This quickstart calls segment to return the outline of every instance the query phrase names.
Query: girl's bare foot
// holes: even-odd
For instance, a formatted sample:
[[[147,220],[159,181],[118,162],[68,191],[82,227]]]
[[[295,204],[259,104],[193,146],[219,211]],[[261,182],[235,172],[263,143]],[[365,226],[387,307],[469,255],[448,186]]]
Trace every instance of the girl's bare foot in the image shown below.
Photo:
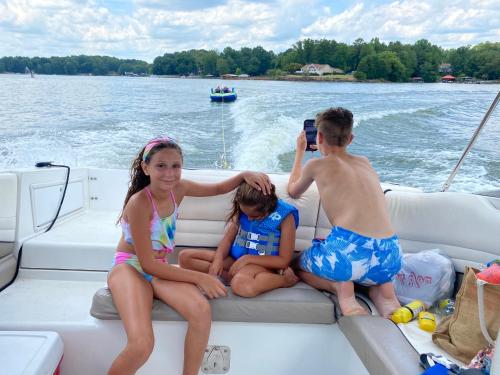
[[[284,287],[291,287],[297,283],[300,279],[299,278],[289,266],[283,273],[283,278],[284,276],[285,283]]]

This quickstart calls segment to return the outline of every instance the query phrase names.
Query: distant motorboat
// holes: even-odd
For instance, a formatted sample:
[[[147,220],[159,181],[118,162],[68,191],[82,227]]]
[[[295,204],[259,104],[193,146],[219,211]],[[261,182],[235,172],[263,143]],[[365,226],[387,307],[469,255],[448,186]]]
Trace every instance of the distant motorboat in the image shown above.
[[[230,89],[226,87],[222,88],[222,89],[218,87],[219,88],[213,89],[212,87],[210,97],[211,101],[216,102],[232,102],[236,100],[237,98],[237,94],[234,88]]]

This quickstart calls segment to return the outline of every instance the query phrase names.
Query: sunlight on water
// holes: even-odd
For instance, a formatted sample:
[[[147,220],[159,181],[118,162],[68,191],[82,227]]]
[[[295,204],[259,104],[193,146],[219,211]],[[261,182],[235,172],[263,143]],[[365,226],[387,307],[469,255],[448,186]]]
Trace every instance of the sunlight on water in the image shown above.
[[[220,105],[209,101],[210,88],[222,83],[218,80],[99,77],[38,76],[34,79],[21,75],[0,75],[0,169],[34,166],[35,162],[48,160],[72,165],[112,168],[128,168],[132,159],[149,138],[165,133],[178,139],[185,151],[185,166],[191,168],[220,168],[223,154],[223,128],[228,165],[235,169],[251,169],[272,172],[289,172],[293,160],[296,137],[302,126],[303,120],[330,106],[343,106],[353,111],[355,119],[355,138],[350,151],[368,156],[383,181],[424,188],[428,191],[439,190],[449,174],[499,89],[499,85],[420,84],[379,84],[247,81],[222,82],[237,89],[240,98],[234,103]],[[474,192],[500,188],[500,114],[497,108],[456,178],[451,190]]]

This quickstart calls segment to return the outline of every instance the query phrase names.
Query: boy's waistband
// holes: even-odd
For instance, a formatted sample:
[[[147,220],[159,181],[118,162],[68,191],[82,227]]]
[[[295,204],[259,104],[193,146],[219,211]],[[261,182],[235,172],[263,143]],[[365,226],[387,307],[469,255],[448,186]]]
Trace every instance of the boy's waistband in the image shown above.
[[[384,241],[391,240],[398,240],[398,236],[395,234],[391,236],[382,238],[372,237],[366,236],[345,228],[338,226],[333,226],[329,236],[336,236],[334,235],[346,236],[355,235],[356,237],[365,239],[370,240]]]

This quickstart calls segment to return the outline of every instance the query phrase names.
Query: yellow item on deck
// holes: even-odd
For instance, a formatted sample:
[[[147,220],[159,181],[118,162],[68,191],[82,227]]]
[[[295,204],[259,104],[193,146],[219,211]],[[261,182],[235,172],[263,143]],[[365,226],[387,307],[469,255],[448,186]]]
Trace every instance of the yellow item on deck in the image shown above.
[[[396,310],[395,310],[391,316],[391,320],[397,324],[402,323],[406,323],[416,318],[420,312],[425,310],[425,304],[419,300],[415,300]]]
[[[428,332],[434,332],[436,328],[436,319],[435,315],[431,313],[426,311],[423,311],[418,314],[418,322],[419,328]]]

